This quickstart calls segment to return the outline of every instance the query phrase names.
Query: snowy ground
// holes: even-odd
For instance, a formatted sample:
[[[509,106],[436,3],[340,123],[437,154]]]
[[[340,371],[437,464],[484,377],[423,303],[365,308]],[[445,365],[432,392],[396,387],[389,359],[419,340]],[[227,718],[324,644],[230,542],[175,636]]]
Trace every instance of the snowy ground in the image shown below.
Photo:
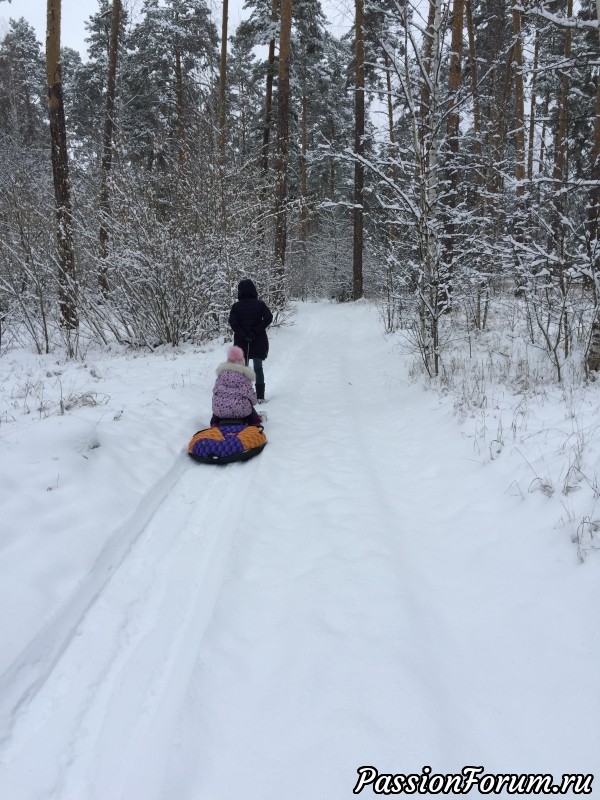
[[[558,457],[552,436],[574,425],[558,401],[545,407],[536,435],[494,443],[495,432],[484,442],[476,418],[459,425],[450,402],[412,382],[396,339],[382,335],[376,310],[367,305],[300,304],[292,325],[273,332],[266,370],[269,445],[256,460],[219,469],[190,462],[183,450],[190,436],[208,422],[214,369],[226,350],[222,344],[145,354],[97,354],[78,364],[12,353],[0,360],[3,393],[0,422],[0,795],[5,800],[348,800],[361,765],[373,765],[382,773],[458,772],[466,765],[483,765],[488,772],[600,774],[600,555],[591,545],[583,564],[571,536],[587,513],[593,546],[594,480],[580,481],[582,504],[574,513],[570,493],[543,491],[530,472]],[[578,430],[595,426],[599,396],[592,389],[578,407]],[[585,475],[594,475],[595,445],[589,432]]]

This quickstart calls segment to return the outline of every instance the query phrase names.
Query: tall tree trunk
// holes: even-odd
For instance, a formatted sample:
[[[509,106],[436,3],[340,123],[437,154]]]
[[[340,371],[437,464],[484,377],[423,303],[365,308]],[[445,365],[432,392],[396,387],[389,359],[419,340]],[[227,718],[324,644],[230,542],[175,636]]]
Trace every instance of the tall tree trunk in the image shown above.
[[[268,172],[269,162],[269,148],[271,124],[273,86],[275,54],[275,40],[274,38],[269,41],[265,95],[264,117],[263,128],[262,161],[263,171],[266,177]],[[271,16],[271,20],[274,25],[277,21],[277,10],[278,4],[277,0],[272,0]]]
[[[596,76],[596,93],[595,114],[593,134],[593,142],[591,156],[591,180],[594,182],[591,188],[588,219],[589,225],[590,241],[597,241],[598,237],[598,224],[600,216],[600,74]]]
[[[588,212],[588,224],[590,245],[595,244],[595,251],[591,254],[595,272],[598,270],[599,246],[598,240],[600,215],[600,74],[596,74],[596,98],[592,148],[591,155],[591,173],[590,177],[593,183],[591,188]],[[597,18],[600,26],[600,0],[596,0]]]
[[[538,174],[543,174],[545,166],[544,160],[546,155],[546,142],[547,122],[550,104],[550,90],[546,89],[545,97],[542,112],[542,124],[540,136],[540,152],[538,170]]]
[[[526,169],[525,164],[525,128],[524,105],[523,56],[521,25],[521,12],[517,9],[518,0],[513,0],[512,19],[513,44],[512,49],[513,53],[512,68],[514,73],[515,125],[515,172],[517,207],[514,228],[514,237],[517,242],[523,242],[524,218],[524,201]]]
[[[562,185],[566,177],[566,158],[568,127],[568,99],[570,83],[568,70],[566,66],[562,68],[559,80],[558,115],[558,125],[555,138],[553,178],[555,182],[555,192],[558,211],[562,211]],[[571,57],[572,53],[572,33],[570,27],[566,27],[564,31],[565,40],[564,45],[564,59],[566,63]],[[567,17],[571,18],[573,11],[573,0],[567,0]]]
[[[448,144],[450,152],[450,167],[448,172],[449,188],[449,195],[447,203],[445,247],[446,288],[442,292],[444,302],[448,302],[450,294],[450,284],[455,245],[455,227],[454,214],[457,203],[459,170],[457,158],[459,153],[459,131],[460,117],[456,106],[461,80],[462,50],[464,19],[464,0],[454,0],[452,23],[451,54],[449,70],[449,91],[447,128]]]
[[[275,193],[275,250],[274,254],[276,285],[275,292],[276,307],[282,308],[284,303],[284,294],[285,256],[287,240],[287,216],[286,212],[287,196],[288,135],[289,127],[290,71],[292,10],[292,0],[281,0],[281,11],[278,84],[277,127],[277,171]]]
[[[391,62],[387,50],[383,49],[386,83],[387,103],[388,123],[389,139],[392,146],[395,144],[394,121],[393,110],[392,85],[391,80]]]
[[[75,330],[79,325],[76,301],[77,289],[73,236],[73,223],[68,166],[68,157],[61,74],[60,49],[61,17],[61,0],[47,0],[47,11],[46,68],[53,176],[55,195],[57,231],[59,302],[62,323],[67,330]]]
[[[109,49],[107,84],[106,112],[103,139],[103,148],[101,168],[100,207],[101,216],[99,236],[100,263],[99,285],[102,292],[107,293],[109,289],[107,268],[108,246],[108,221],[110,213],[110,199],[109,182],[112,165],[112,156],[114,125],[116,84],[121,13],[121,0],[113,0]]]
[[[308,200],[307,177],[307,160],[308,138],[308,103],[305,91],[302,97],[301,143],[301,179],[300,183],[301,195],[300,224],[301,242],[304,260],[306,261],[307,235],[308,225]]]
[[[564,57],[565,65],[561,71],[559,83],[558,112],[558,125],[555,137],[553,178],[554,200],[553,241],[550,246],[558,258],[558,278],[561,294],[566,298],[567,288],[564,259],[565,229],[563,220],[565,213],[564,185],[566,180],[567,163],[566,156],[568,144],[569,100],[570,79],[567,64],[572,55],[572,28],[566,27],[564,34]],[[569,353],[569,339],[568,320],[566,312],[563,317],[564,339],[564,354],[566,358]],[[573,0],[567,0],[567,18],[573,17]]]
[[[531,183],[533,176],[533,159],[535,147],[535,130],[536,116],[535,112],[536,106],[537,74],[539,59],[539,45],[540,39],[539,30],[536,28],[532,72],[529,128],[528,143],[527,166],[527,180]]]
[[[220,68],[219,97],[219,152],[221,165],[224,166],[225,162],[226,120],[226,95],[227,73],[227,48],[228,26],[228,0],[223,0]]]
[[[355,0],[355,133],[355,151],[356,157],[354,167],[354,197],[353,220],[353,299],[357,300],[363,296],[363,235],[364,213],[364,165],[360,159],[364,156],[365,114],[364,69],[365,52],[364,47],[364,5],[363,0]]]
[[[515,173],[517,198],[522,198],[525,191],[525,136],[524,103],[523,56],[521,26],[521,12],[517,8],[518,0],[513,0],[512,19],[513,43],[513,57],[512,61],[514,74],[515,88],[515,142],[516,162]]]
[[[591,158],[591,178],[593,182],[590,193],[588,212],[588,222],[590,255],[594,276],[594,285],[596,308],[596,315],[592,325],[591,338],[586,361],[587,369],[591,371],[600,371],[600,277],[598,273],[598,265],[600,205],[600,75],[596,75],[596,102],[592,151]],[[600,0],[596,0],[597,18],[600,25]]]
[[[471,78],[471,86],[473,101],[473,120],[474,142],[474,151],[477,158],[477,186],[479,187],[482,182],[482,178],[480,170],[481,166],[482,147],[481,138],[481,118],[476,49],[473,17],[472,12],[472,0],[466,0],[465,5],[468,39],[469,67]]]
[[[452,22],[451,53],[449,71],[449,90],[447,130],[450,149],[454,155],[459,152],[459,115],[456,107],[457,97],[461,81],[461,71],[464,13],[464,0],[454,0]]]
[[[437,5],[436,0],[429,0],[428,19],[424,37],[423,36],[422,78],[420,96],[420,111],[419,116],[421,124],[421,142],[427,140],[427,128],[430,118],[430,82],[425,76],[430,77],[434,37],[434,33]]]
[[[489,147],[487,174],[487,184],[488,198],[486,202],[486,212],[494,215],[495,240],[500,230],[501,214],[499,214],[492,196],[501,197],[504,191],[505,181],[505,174],[502,166],[505,155],[507,140],[507,116],[504,110],[509,102],[512,83],[512,66],[514,55],[514,43],[509,49],[501,95],[499,97],[500,77],[496,68],[491,71],[493,88],[491,92],[491,97],[496,99],[490,110],[490,116],[492,120],[491,130],[486,137]]]
[[[182,175],[185,164],[185,108],[183,88],[183,81],[181,63],[181,53],[178,47],[175,52],[175,82],[177,113],[178,160],[178,164],[179,174]]]
[[[329,158],[328,183],[328,187],[329,199],[333,200],[335,199],[336,177],[336,163],[335,158]],[[330,135],[332,143],[335,140],[336,130],[334,119],[332,119],[330,123]]]
[[[475,35],[472,7],[472,0],[465,0],[465,12],[468,42],[468,59],[471,84],[473,119],[473,144],[472,149],[475,165],[475,193],[474,206],[477,214],[485,219],[486,193],[481,192],[485,179],[485,170],[483,160],[481,117],[481,106],[479,90],[479,84]],[[480,261],[479,255],[476,261]]]
[[[219,176],[221,222],[222,234],[222,241],[225,251],[228,229],[228,216],[225,168],[226,168],[226,122],[227,72],[228,24],[228,0],[223,0],[220,65],[219,92],[218,124]],[[226,251],[222,256],[226,261]]]
[[[383,49],[384,63],[386,82],[388,122],[388,126],[390,146],[390,154],[392,159],[391,170],[392,181],[396,184],[398,180],[398,166],[397,161],[398,153],[395,144],[394,120],[392,90],[391,73],[392,67],[389,55],[384,44]],[[391,247],[396,238],[397,232],[396,224],[390,224],[389,229],[388,245]]]
[[[260,161],[263,173],[263,184],[260,190],[261,203],[266,210],[269,195],[268,184],[270,140],[275,56],[275,40],[273,37],[269,43],[266,78],[262,144]],[[261,261],[264,257],[266,234],[264,218],[259,221],[259,233],[256,246],[256,260]],[[271,11],[271,21],[274,27],[277,22],[278,0],[272,0]]]
[[[419,298],[419,342],[424,363],[429,374],[439,374],[439,294],[438,290],[440,278],[439,182],[438,155],[441,118],[440,89],[442,0],[429,0],[427,24],[422,36],[421,55],[417,58],[419,70],[420,92],[419,105],[414,114],[414,144],[416,160],[415,177],[415,189],[418,194],[418,239],[420,267],[417,283],[417,290]],[[410,70],[407,51],[405,55],[407,76]],[[410,37],[416,52],[418,47]]]

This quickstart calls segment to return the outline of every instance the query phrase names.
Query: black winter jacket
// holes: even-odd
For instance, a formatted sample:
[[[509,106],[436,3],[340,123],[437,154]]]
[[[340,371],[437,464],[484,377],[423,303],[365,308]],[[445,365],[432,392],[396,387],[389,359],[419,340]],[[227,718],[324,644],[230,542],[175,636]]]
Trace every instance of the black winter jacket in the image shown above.
[[[229,317],[229,324],[234,332],[234,344],[242,349],[248,358],[267,359],[269,344],[266,329],[272,322],[273,316],[270,310],[264,302],[258,299],[257,290],[251,280],[245,279],[238,284],[238,301],[232,306]]]

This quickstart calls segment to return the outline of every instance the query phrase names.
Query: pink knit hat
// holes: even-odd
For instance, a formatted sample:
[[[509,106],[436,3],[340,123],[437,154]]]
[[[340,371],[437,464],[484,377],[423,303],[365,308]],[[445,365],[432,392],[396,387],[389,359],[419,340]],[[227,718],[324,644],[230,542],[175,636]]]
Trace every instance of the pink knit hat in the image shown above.
[[[230,346],[227,352],[227,361],[233,363],[238,363],[245,364],[245,357],[242,349],[236,346]]]

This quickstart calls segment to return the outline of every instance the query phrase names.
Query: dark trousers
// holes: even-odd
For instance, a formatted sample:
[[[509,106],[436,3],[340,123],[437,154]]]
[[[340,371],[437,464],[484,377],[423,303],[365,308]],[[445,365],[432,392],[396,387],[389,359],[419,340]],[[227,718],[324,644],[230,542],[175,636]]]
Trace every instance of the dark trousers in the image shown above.
[[[263,359],[253,358],[253,367],[256,377],[256,384],[265,384],[264,378],[263,363]]]

